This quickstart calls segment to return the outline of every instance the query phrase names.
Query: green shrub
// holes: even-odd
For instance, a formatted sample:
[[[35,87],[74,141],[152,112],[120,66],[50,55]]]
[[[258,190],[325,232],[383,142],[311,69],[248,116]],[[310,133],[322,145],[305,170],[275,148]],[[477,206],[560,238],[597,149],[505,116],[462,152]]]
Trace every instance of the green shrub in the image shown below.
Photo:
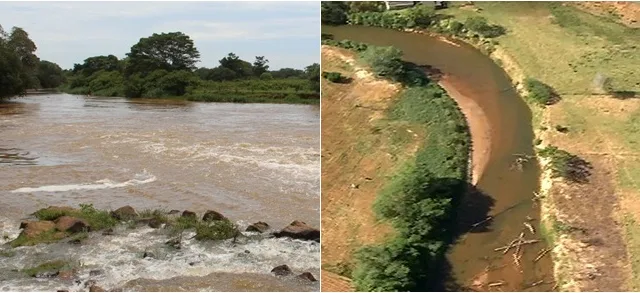
[[[365,51],[360,53],[360,59],[370,67],[376,75],[396,81],[400,80],[404,74],[404,67],[402,59],[402,52],[398,49],[394,47],[385,47],[369,46]]]
[[[349,81],[350,80],[346,77],[341,75],[341,73],[337,72],[322,72],[322,77],[334,83],[348,83]]]
[[[35,267],[24,269],[21,271],[31,277],[36,277],[38,274],[46,272],[54,271],[58,271],[66,267],[70,266],[68,262],[60,260],[54,260],[56,261],[51,261],[43,263]]]
[[[237,236],[240,232],[235,224],[228,220],[222,220],[220,221],[214,221],[207,223],[201,222],[195,226],[196,232],[195,240],[220,240],[229,239]]]
[[[500,36],[506,33],[506,31],[504,27],[497,25],[489,25],[486,18],[479,16],[475,16],[469,17],[465,20],[464,26],[468,29],[481,35],[482,37],[491,38]]]
[[[550,145],[543,149],[539,150],[540,156],[551,159],[549,167],[552,172],[552,178],[562,177],[572,182],[583,183],[587,182],[591,173],[590,170],[592,168],[591,164],[581,158],[566,151]]]
[[[537,104],[542,105],[551,105],[559,101],[559,96],[555,93],[551,87],[545,84],[538,80],[531,78],[526,78],[524,81],[524,86],[528,93],[528,98]]]

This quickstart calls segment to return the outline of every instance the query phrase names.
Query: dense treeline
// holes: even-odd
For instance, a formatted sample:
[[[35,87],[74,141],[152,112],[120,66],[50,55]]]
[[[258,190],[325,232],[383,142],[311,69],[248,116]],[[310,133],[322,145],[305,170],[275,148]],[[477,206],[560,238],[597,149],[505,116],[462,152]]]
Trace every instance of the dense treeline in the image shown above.
[[[415,160],[406,163],[377,196],[374,208],[377,217],[390,222],[395,230],[395,237],[382,244],[366,246],[356,252],[356,266],[351,276],[358,291],[420,291],[441,290],[445,253],[455,234],[456,209],[459,200],[467,190],[468,163],[470,147],[470,137],[465,119],[454,100],[450,98],[442,88],[428,79],[424,73],[413,64],[402,61],[402,51],[392,47],[378,47],[346,40],[339,42],[326,37],[322,43],[358,51],[361,62],[368,64],[374,73],[381,77],[400,82],[406,87],[387,116],[391,119],[424,125],[429,134],[416,155]]]
[[[27,89],[46,88],[54,88],[60,85],[64,80],[62,69],[56,64],[51,62],[39,59],[35,54],[37,48],[34,42],[30,39],[28,34],[24,29],[17,27],[13,27],[10,33],[5,32],[0,25],[0,99],[23,95]]]
[[[81,64],[75,64],[73,69],[67,75],[68,82],[62,89],[67,92],[77,94],[89,94],[99,96],[123,96],[131,98],[143,97],[148,98],[179,97],[196,101],[245,102],[316,102],[319,97],[319,64],[313,64],[303,69],[284,68],[277,70],[269,70],[269,60],[262,56],[256,56],[253,63],[243,60],[233,52],[219,60],[219,66],[211,68],[196,68],[195,64],[199,61],[200,54],[190,37],[180,32],[160,33],[142,39],[132,47],[126,58],[120,60],[115,55],[89,57]]]
[[[437,14],[434,7],[421,4],[402,10],[398,10],[386,11],[383,2],[373,2],[369,1],[357,2],[322,2],[322,14],[321,19],[323,24],[338,25],[345,24],[371,26],[393,29],[427,29],[436,32],[468,37],[474,37],[493,38],[502,35],[506,32],[504,28],[498,25],[492,25],[487,22],[486,18],[478,16],[468,18],[462,23],[445,15]]]

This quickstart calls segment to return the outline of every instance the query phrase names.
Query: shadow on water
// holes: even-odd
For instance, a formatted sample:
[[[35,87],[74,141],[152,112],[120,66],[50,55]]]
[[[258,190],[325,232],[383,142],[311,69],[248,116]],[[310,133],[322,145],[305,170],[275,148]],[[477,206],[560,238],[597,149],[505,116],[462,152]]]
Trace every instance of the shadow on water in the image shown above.
[[[471,183],[465,182],[466,190],[458,202],[456,209],[456,223],[454,224],[450,243],[455,243],[459,241],[463,241],[465,235],[469,233],[483,233],[491,231],[490,227],[494,218],[489,215],[495,203],[494,199]],[[429,290],[434,291],[445,291],[449,292],[464,291],[477,291],[472,288],[466,287],[458,282],[453,275],[452,266],[448,258],[445,257],[439,271],[442,274],[436,279],[441,281]]]

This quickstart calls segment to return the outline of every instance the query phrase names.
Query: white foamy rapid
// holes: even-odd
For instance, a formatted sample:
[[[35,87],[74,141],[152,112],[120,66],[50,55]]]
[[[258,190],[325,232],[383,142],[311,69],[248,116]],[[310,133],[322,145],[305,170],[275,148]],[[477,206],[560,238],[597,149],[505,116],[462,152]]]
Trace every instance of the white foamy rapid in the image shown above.
[[[54,185],[50,185],[38,187],[26,187],[15,189],[10,192],[15,193],[47,192],[63,192],[77,190],[94,190],[126,187],[150,183],[156,181],[157,179],[154,175],[150,174],[145,170],[142,174],[136,174],[133,179],[123,182],[115,182],[109,179],[105,179],[99,180],[93,183],[81,184]]]
[[[319,274],[320,248],[318,243],[280,238],[257,239],[235,244],[230,241],[201,242],[191,238],[194,233],[185,233],[180,251],[169,247],[164,243],[171,238],[160,230],[148,228],[142,228],[131,230],[122,227],[112,236],[104,236],[95,232],[81,245],[75,245],[64,242],[54,244],[15,248],[13,256],[4,259],[0,264],[0,271],[8,272],[35,266],[46,261],[64,260],[74,264],[79,269],[76,278],[71,280],[63,280],[59,278],[37,279],[25,276],[5,279],[0,284],[0,291],[53,291],[61,289],[73,291],[87,290],[83,287],[86,280],[95,280],[102,288],[113,289],[121,287],[129,281],[141,278],[157,280],[164,280],[179,276],[205,276],[215,272],[234,273],[248,273],[269,274],[272,268],[286,263],[295,273],[310,271],[315,275]],[[92,270],[102,270],[98,276],[89,276]],[[153,257],[142,257],[145,252],[153,253]]]

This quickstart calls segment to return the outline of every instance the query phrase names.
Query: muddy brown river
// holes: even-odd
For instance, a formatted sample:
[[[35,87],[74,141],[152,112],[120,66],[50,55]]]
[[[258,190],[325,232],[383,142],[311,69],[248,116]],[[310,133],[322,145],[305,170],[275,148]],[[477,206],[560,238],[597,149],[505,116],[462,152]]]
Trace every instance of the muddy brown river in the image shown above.
[[[319,107],[303,105],[196,103],[179,101],[89,97],[61,94],[28,96],[0,103],[0,228],[4,242],[17,236],[20,220],[36,210],[51,205],[77,206],[81,203],[89,203],[100,209],[114,209],[128,204],[138,209],[153,208],[189,210],[199,213],[212,209],[220,212],[243,227],[257,221],[267,222],[277,230],[298,219],[319,228],[320,134]],[[59,280],[33,280],[14,274],[3,274],[63,256],[82,264],[81,276],[88,275],[90,268],[104,270],[97,282],[108,288],[160,289],[219,290],[252,290],[258,287],[267,291],[286,288],[305,291],[320,289],[317,285],[290,283],[267,276],[274,266],[287,263],[294,272],[309,271],[318,277],[320,252],[318,243],[282,239],[266,239],[238,245],[189,242],[179,254],[172,254],[153,244],[156,237],[160,244],[163,236],[148,228],[123,232],[109,239],[94,234],[81,249],[64,244],[16,248],[13,257],[0,257],[0,290],[22,291],[67,289],[80,290],[73,284]],[[159,249],[157,259],[139,258],[142,250]],[[181,287],[185,281],[202,285]],[[211,278],[228,281],[210,282]]]
[[[450,274],[457,290],[469,289],[484,291],[540,291],[551,290],[554,285],[553,268],[548,256],[535,261],[537,254],[547,247],[544,241],[523,247],[524,251],[517,265],[514,261],[513,250],[505,254],[494,249],[507,245],[523,232],[526,239],[542,240],[542,236],[539,230],[539,208],[532,199],[539,186],[539,166],[533,161],[525,165],[521,172],[513,166],[515,155],[533,155],[533,133],[530,110],[514,89],[506,73],[489,58],[471,46],[458,41],[444,42],[434,37],[379,28],[359,26],[323,26],[322,32],[333,35],[336,40],[346,39],[381,46],[394,46],[404,51],[404,59],[421,66],[430,66],[439,70],[447,76],[448,84],[456,88],[459,93],[472,100],[486,116],[490,138],[485,166],[474,187],[480,191],[464,199],[459,212],[461,236],[451,249],[448,258],[451,268]],[[529,222],[535,230],[532,235],[523,223]],[[493,217],[491,221],[482,222],[489,216]]]

